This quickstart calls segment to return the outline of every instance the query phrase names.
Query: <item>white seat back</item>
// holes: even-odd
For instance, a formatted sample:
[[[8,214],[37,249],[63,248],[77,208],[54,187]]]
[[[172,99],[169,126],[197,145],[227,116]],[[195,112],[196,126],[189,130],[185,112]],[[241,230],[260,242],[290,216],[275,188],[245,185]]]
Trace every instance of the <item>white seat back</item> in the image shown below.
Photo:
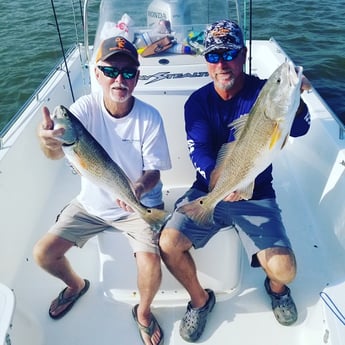
[[[237,293],[240,287],[241,277],[241,244],[237,232],[232,228],[224,228],[210,240],[208,244],[203,248],[197,250],[191,249],[191,253],[196,263],[199,279],[204,287],[213,289],[217,295],[217,300],[226,299],[231,297]],[[133,304],[138,303],[139,299],[139,295],[137,287],[137,274],[135,260],[131,249],[127,239],[123,234],[115,232],[104,232],[98,236],[100,260],[100,279],[103,285],[105,296],[115,300]],[[186,291],[169,272],[162,262],[163,277],[161,287],[154,300],[154,305],[184,305],[189,298]],[[167,210],[172,210],[172,206],[177,198],[184,191],[180,190],[170,190],[165,193],[165,202]]]

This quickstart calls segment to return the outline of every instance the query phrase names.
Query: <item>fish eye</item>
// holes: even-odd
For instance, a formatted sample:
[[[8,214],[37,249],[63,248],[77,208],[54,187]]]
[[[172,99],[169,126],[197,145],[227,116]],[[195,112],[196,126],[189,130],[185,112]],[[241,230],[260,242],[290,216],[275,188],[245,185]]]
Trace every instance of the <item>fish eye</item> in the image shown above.
[[[280,83],[281,81],[280,77],[278,80],[277,78],[277,83]]]

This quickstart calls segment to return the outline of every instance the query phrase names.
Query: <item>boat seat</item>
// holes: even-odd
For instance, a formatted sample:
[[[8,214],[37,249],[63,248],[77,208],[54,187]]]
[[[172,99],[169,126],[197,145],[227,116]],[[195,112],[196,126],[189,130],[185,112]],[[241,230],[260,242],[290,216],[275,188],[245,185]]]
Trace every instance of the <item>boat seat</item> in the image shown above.
[[[10,327],[12,320],[13,315],[15,306],[15,297],[13,291],[10,289],[5,285],[0,283],[0,344],[5,344],[5,342],[7,338],[8,331]]]
[[[210,240],[208,244],[203,248],[197,250],[191,249],[191,253],[196,263],[198,271],[198,276],[203,286],[214,290],[217,295],[217,300],[227,299],[238,293],[240,287],[241,275],[241,267],[242,247],[237,232],[233,229],[224,228]],[[98,240],[100,260],[100,279],[103,286],[104,295],[110,299],[131,304],[137,304],[139,300],[137,285],[137,278],[136,263],[126,236],[119,232],[106,231],[98,236]],[[185,305],[189,298],[188,294],[185,290],[170,273],[162,262],[162,283],[158,292],[153,302],[154,306]],[[172,200],[176,200],[174,193],[170,190],[168,194],[170,200],[165,200],[166,208],[170,209],[172,204]]]

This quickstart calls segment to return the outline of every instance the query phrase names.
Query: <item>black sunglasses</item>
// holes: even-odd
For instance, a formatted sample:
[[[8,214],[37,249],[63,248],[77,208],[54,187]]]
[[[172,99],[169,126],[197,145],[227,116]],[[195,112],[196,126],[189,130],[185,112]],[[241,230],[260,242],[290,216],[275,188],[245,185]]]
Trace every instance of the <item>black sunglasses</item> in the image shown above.
[[[136,76],[137,72],[137,69],[133,67],[127,67],[120,69],[116,67],[110,66],[99,66],[98,64],[97,68],[102,71],[105,76],[111,78],[115,79],[116,78],[121,74],[122,75],[124,79],[132,79]]]
[[[215,64],[219,62],[222,58],[222,60],[228,62],[234,60],[238,55],[240,51],[241,50],[231,50],[220,53],[212,52],[205,54],[205,58],[207,62]]]

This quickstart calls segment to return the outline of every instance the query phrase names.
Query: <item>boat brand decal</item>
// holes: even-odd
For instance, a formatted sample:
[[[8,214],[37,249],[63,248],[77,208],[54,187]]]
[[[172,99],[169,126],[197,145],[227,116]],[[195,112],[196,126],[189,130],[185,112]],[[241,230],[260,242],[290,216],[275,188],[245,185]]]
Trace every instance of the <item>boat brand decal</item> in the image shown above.
[[[162,72],[158,72],[152,75],[140,75],[139,79],[143,81],[148,81],[144,84],[149,84],[155,82],[166,79],[172,79],[193,78],[201,78],[208,77],[208,72],[179,73]]]

